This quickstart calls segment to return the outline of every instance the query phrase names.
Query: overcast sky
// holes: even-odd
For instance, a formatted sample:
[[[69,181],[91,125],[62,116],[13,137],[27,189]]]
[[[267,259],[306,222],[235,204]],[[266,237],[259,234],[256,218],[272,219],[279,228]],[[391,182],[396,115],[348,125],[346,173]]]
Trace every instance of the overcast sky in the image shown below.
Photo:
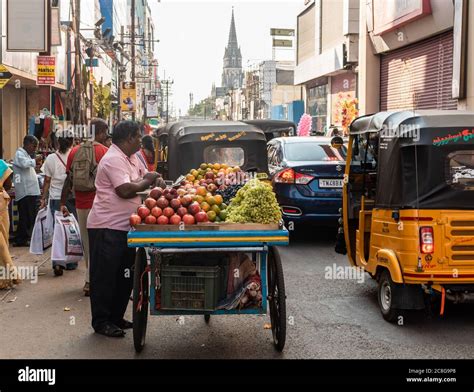
[[[185,114],[189,106],[189,92],[194,94],[195,104],[210,94],[213,81],[218,88],[221,84],[224,51],[228,40],[231,16],[233,5],[238,43],[241,49],[243,69],[262,60],[272,59],[272,43],[270,35],[270,28],[296,28],[296,16],[303,8],[304,0],[269,1],[233,0],[204,1],[196,0],[148,0],[152,10],[159,43],[155,46],[156,56],[159,62],[160,77],[173,78],[173,101],[178,115],[178,108]],[[276,60],[288,59],[294,53],[279,49],[276,53]]]

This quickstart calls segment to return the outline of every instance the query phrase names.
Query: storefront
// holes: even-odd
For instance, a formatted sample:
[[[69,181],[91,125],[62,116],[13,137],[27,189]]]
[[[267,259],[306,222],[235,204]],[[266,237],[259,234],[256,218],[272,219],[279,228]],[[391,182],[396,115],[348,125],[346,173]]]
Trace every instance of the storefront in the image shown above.
[[[380,111],[406,109],[436,109],[453,110],[457,109],[457,100],[452,98],[453,60],[453,31],[451,30],[413,44],[397,49],[382,55],[380,63]]]
[[[327,78],[323,78],[312,84],[308,84],[306,94],[306,112],[312,116],[312,133],[318,133],[325,132],[327,127],[328,105],[328,97],[329,87]]]

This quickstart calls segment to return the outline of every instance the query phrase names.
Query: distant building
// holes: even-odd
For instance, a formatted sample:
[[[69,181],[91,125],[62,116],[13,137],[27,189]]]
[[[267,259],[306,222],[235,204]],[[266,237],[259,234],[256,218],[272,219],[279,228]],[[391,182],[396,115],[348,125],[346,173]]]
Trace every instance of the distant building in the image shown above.
[[[231,24],[230,28],[228,44],[225,50],[223,61],[222,87],[228,89],[237,89],[242,87],[243,81],[242,57],[239,45],[238,47],[233,8],[232,11]]]

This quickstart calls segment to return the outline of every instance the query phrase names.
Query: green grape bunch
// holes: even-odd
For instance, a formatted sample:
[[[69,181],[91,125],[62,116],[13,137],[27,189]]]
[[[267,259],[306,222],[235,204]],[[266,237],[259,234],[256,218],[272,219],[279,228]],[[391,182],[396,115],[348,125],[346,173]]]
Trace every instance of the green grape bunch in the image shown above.
[[[239,223],[259,223],[264,224],[277,223],[282,219],[281,211],[271,186],[257,179],[248,181],[237,193],[236,196],[232,199],[227,209],[227,215],[226,222]]]

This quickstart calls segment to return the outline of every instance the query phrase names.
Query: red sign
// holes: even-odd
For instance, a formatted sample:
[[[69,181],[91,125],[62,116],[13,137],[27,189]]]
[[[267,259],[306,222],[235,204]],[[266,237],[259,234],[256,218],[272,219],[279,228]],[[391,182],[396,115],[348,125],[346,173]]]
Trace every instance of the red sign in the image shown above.
[[[55,70],[55,56],[37,56],[37,85],[53,85],[56,83]]]
[[[380,35],[392,31],[432,13],[430,0],[408,0],[390,1],[382,0],[382,1],[373,1],[374,25],[374,35]]]

